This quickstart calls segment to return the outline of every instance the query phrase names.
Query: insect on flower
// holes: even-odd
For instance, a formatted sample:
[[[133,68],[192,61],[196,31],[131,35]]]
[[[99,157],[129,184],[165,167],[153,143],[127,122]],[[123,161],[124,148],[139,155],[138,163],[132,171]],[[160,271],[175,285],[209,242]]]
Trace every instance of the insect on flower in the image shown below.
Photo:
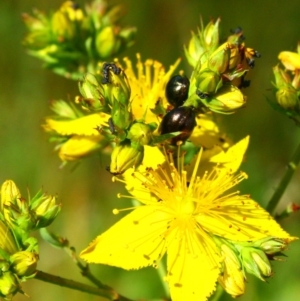
[[[189,80],[186,76],[176,75],[171,78],[167,84],[166,89],[166,97],[169,103],[175,107],[177,107],[182,106],[185,101],[188,97],[189,88],[190,84]]]
[[[111,71],[115,74],[117,75],[121,73],[121,68],[117,67],[116,64],[112,63],[104,63],[102,68],[103,78],[101,82],[103,83],[101,84],[106,84],[110,83],[109,75],[109,71]]]
[[[182,106],[173,109],[166,114],[162,120],[160,126],[160,130],[161,134],[165,134],[180,131],[181,134],[173,138],[171,143],[175,146],[178,141],[184,141],[188,139],[192,133],[194,128],[196,125],[195,116],[196,118],[195,109],[192,107]]]

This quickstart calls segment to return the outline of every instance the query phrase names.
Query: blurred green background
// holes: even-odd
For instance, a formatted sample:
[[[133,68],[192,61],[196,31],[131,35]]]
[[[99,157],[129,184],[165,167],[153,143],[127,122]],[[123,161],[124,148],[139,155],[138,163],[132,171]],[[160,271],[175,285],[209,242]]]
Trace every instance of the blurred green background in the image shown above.
[[[33,194],[42,187],[46,192],[58,195],[63,205],[62,212],[50,228],[55,232],[68,238],[79,252],[93,239],[120,218],[110,214],[113,208],[123,206],[123,201],[116,198],[116,193],[122,191],[123,187],[117,184],[111,184],[111,176],[104,170],[110,159],[106,156],[87,158],[73,171],[70,165],[60,171],[60,162],[41,127],[44,117],[50,115],[49,102],[53,99],[72,99],[78,92],[76,82],[67,80],[41,68],[41,62],[27,55],[20,42],[27,31],[21,20],[21,12],[29,12],[35,7],[45,11],[58,8],[63,1],[11,0],[1,0],[0,5],[0,38],[1,44],[0,67],[1,72],[0,105],[0,180],[13,179],[26,197],[28,187]],[[292,121],[272,110],[266,101],[266,96],[271,96],[272,67],[277,64],[277,54],[283,50],[295,51],[300,35],[299,17],[300,1],[292,0],[281,1],[277,0],[252,1],[242,0],[143,0],[113,0],[111,4],[122,3],[128,12],[122,24],[136,26],[138,30],[136,44],[123,54],[135,60],[135,53],[140,51],[143,59],[150,58],[156,59],[168,66],[179,56],[184,57],[183,44],[189,42],[191,30],[195,30],[200,23],[200,14],[206,24],[212,18],[221,17],[222,36],[226,37],[231,29],[241,26],[244,30],[247,45],[259,51],[262,55],[251,72],[251,87],[244,92],[248,95],[247,107],[231,116],[220,116],[220,122],[234,140],[251,135],[250,146],[242,169],[249,174],[249,179],[240,185],[242,193],[250,193],[254,199],[264,206],[267,202],[284,172],[287,164],[300,140],[299,130]],[[286,262],[274,263],[274,276],[265,284],[250,276],[246,292],[239,300],[244,301],[284,301],[300,300],[300,278],[299,241],[291,244]],[[105,283],[114,287],[121,293],[131,298],[139,299],[159,298],[163,296],[163,290],[155,271],[151,268],[129,272],[105,266],[92,266],[92,271],[100,277]],[[40,270],[72,279],[86,282],[70,259],[61,251],[41,242]],[[52,285],[35,280],[24,283],[24,289],[34,301],[67,300],[102,300],[100,298]],[[280,204],[281,210],[289,202],[300,202],[300,172],[297,171]],[[300,212],[281,222],[282,226],[293,235],[300,236]],[[184,59],[180,67],[189,74],[190,70]],[[17,295],[14,300],[28,300],[25,296]],[[232,300],[228,295],[221,300]]]

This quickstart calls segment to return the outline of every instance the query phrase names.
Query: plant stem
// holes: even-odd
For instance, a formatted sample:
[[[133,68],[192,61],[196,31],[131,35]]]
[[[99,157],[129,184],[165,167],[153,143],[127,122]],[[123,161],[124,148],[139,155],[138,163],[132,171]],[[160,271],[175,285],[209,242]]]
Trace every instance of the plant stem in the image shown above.
[[[69,255],[79,268],[81,271],[82,276],[86,277],[88,279],[98,287],[102,289],[110,289],[109,287],[105,285],[90,272],[89,265],[87,264],[83,264],[79,259],[77,255],[74,247],[64,247],[65,252]]]
[[[278,186],[270,200],[266,208],[272,214],[286,189],[294,173],[297,168],[300,161],[300,144],[299,144],[290,162],[288,163],[286,172],[285,173]]]
[[[106,289],[92,287],[88,285],[75,281],[67,279],[46,273],[38,270],[35,276],[35,279],[41,280],[46,282],[69,288],[76,290],[103,297],[113,301],[130,301],[132,300],[126,298],[126,297],[121,296],[111,289],[110,290]]]

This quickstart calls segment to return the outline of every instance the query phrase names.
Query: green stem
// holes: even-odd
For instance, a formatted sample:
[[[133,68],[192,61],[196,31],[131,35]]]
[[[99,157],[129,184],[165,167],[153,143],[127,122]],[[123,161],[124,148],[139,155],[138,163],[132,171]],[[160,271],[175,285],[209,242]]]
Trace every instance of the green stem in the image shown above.
[[[117,300],[128,301],[130,300],[119,296],[116,292],[110,291],[104,289],[92,287],[88,285],[75,281],[56,276],[41,271],[37,271],[37,273],[35,276],[36,279],[44,281],[50,283],[80,291],[95,295],[97,295],[106,298],[110,300]]]
[[[297,168],[300,161],[300,144],[299,144],[292,158],[287,167],[287,169],[282,179],[270,200],[266,208],[272,214],[286,189],[294,173]]]
[[[79,268],[81,271],[82,276],[87,278],[88,279],[98,287],[102,289],[110,289],[109,287],[105,285],[90,272],[89,265],[85,264],[82,263],[79,259],[76,253],[75,248],[71,247],[64,247],[65,252],[69,255]]]

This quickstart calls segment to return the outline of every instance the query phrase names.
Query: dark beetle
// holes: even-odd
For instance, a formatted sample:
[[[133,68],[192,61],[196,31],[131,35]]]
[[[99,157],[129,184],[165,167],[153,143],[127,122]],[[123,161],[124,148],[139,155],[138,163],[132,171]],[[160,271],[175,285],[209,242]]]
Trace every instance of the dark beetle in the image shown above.
[[[173,109],[166,114],[163,118],[160,125],[160,133],[165,134],[179,131],[181,134],[173,138],[171,142],[174,146],[179,141],[185,142],[190,136],[192,134],[193,130],[196,125],[195,116],[196,118],[195,109],[192,107],[182,106]]]
[[[185,101],[188,97],[188,95],[190,83],[188,78],[184,76],[178,75],[174,75],[169,81],[166,86],[166,90],[165,94],[168,101],[168,102],[176,108],[177,107],[182,106]]]

